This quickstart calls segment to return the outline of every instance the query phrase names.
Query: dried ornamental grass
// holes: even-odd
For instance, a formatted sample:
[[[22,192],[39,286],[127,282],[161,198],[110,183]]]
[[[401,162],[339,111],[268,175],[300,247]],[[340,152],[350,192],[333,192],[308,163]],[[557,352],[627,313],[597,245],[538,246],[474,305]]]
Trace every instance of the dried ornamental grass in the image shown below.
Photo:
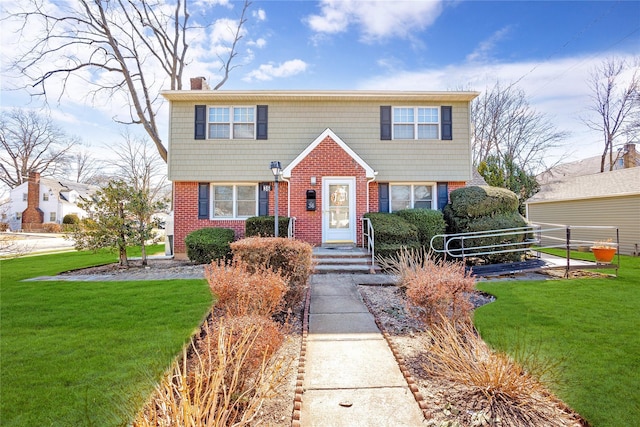
[[[280,362],[269,364],[267,354],[272,354],[275,349],[271,348],[263,352],[263,356],[256,358],[256,344],[262,340],[261,334],[265,328],[264,322],[246,324],[228,323],[223,321],[215,330],[210,343],[201,347],[192,341],[190,349],[185,348],[181,358],[175,362],[171,370],[164,376],[147,405],[140,411],[133,423],[133,427],[146,427],[185,426],[197,427],[240,426],[249,425],[258,412],[265,399],[271,397],[275,389],[284,377],[286,369]],[[248,369],[247,360],[251,360],[252,369]]]
[[[288,289],[287,283],[283,277],[269,268],[263,266],[251,267],[246,263],[240,260],[234,260],[230,265],[215,262],[205,267],[205,277],[209,283],[210,290],[218,298],[215,307],[216,311],[232,316],[241,316],[255,314],[266,316],[270,316],[281,310],[283,306],[283,299]]]
[[[433,261],[425,251],[405,251],[401,252],[393,267],[399,276],[399,286],[406,289],[406,295],[413,306],[414,314],[427,324],[437,324],[444,318],[450,319],[455,323],[470,321],[473,306],[470,301],[470,297],[475,288],[475,280],[465,269],[464,264],[448,262],[443,260]]]
[[[456,325],[445,318],[429,331],[431,342],[425,354],[427,362],[424,366],[425,371],[434,377],[449,380],[469,388],[468,400],[483,402],[479,406],[488,407],[487,413],[494,424],[505,426],[566,426],[579,424],[578,418],[565,407],[563,403],[547,390],[537,378],[503,353],[493,352],[469,323]],[[553,367],[541,363],[536,366],[539,375],[543,375]]]

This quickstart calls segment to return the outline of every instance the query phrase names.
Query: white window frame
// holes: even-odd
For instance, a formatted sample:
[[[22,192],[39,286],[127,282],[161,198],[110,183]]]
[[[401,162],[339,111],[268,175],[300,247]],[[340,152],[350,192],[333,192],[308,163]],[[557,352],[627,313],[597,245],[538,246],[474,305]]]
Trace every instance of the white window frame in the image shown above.
[[[50,212],[49,215],[49,222],[51,222],[55,223],[57,220],[57,213],[55,212]]]
[[[210,204],[209,208],[210,212],[210,218],[213,220],[246,219],[258,215],[259,204],[258,195],[258,183],[211,183],[209,188],[210,196]],[[232,206],[233,212],[232,216],[216,216],[215,211],[215,187],[232,187]],[[238,215],[238,187],[254,187],[254,196],[255,208],[253,214],[245,216]]]
[[[434,106],[392,106],[391,117],[392,121],[391,125],[392,133],[392,139],[397,140],[441,140],[441,114],[440,107]],[[407,125],[412,123],[413,127],[413,138],[402,138],[396,137],[395,129],[396,125]],[[420,122],[418,118],[420,109],[434,109],[437,114],[437,122]],[[396,122],[395,118],[396,114],[395,113],[396,109],[413,109],[413,122],[402,122],[400,121]],[[436,130],[436,138],[419,138],[419,129],[420,125],[428,125],[435,126]]]
[[[414,208],[415,204],[415,192],[414,187],[419,186],[426,186],[431,188],[431,207],[428,209],[436,210],[438,205],[437,202],[437,184],[434,182],[395,182],[393,183],[389,183],[389,212],[393,212],[393,193],[392,188],[395,186],[410,186],[410,204],[409,209]]]
[[[253,105],[207,105],[206,117],[207,121],[206,126],[207,134],[207,138],[213,140],[256,140],[257,124],[257,107]],[[220,108],[229,110],[229,122],[213,122],[209,120],[210,114],[210,108]],[[229,138],[216,138],[211,136],[210,127],[211,124],[229,124]],[[253,132],[251,137],[236,137],[234,134],[234,125],[239,125],[242,124],[253,125]],[[253,112],[253,122],[247,122],[241,121],[235,122],[235,109],[251,109]]]
[[[22,196],[22,200],[23,202],[28,201],[28,193],[23,193]]]
[[[48,192],[43,192],[43,201],[49,201],[49,196]]]
[[[22,212],[15,212],[15,220],[17,221],[21,221],[22,219]]]

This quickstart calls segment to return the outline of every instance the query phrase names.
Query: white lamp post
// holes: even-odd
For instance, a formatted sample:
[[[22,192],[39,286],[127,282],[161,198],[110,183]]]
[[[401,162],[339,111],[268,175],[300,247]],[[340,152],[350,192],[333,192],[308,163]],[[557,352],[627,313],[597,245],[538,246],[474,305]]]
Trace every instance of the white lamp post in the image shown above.
[[[279,237],[278,211],[278,178],[281,172],[281,165],[279,161],[271,161],[270,167],[275,179],[275,185],[274,204],[275,202],[274,211],[275,222],[274,227],[275,237]]]

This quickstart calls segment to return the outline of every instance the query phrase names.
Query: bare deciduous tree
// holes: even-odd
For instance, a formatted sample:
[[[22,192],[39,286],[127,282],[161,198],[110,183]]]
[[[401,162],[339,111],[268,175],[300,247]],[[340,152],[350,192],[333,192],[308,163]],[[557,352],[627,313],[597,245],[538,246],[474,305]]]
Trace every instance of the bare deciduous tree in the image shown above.
[[[493,86],[473,101],[471,109],[472,133],[472,147],[473,163],[476,168],[483,162],[494,156],[499,159],[511,161],[518,167],[529,174],[544,169],[549,166],[545,164],[550,149],[558,147],[560,143],[569,133],[558,131],[547,116],[534,110],[529,104],[523,91],[511,86],[503,87],[499,81]]]
[[[74,181],[80,183],[94,184],[96,176],[101,173],[103,162],[97,159],[88,151],[79,151],[72,155],[69,162],[70,164],[69,176]]]
[[[126,119],[114,118],[117,122],[142,125],[156,147],[162,159],[167,162],[167,150],[162,141],[156,121],[156,115],[161,102],[159,89],[182,90],[183,72],[187,64],[188,32],[202,27],[190,27],[187,0],[162,1],[158,0],[83,0],[51,4],[38,0],[30,0],[28,5],[11,15],[21,20],[25,51],[15,62],[14,66],[30,79],[40,95],[47,95],[47,82],[60,78],[64,94],[78,80],[85,86],[94,88],[87,94],[95,100],[98,95],[107,95],[112,103],[114,97],[123,95],[130,110]],[[230,71],[235,67],[231,64],[237,54],[236,47],[242,36],[242,28],[246,21],[245,14],[251,3],[245,0],[235,28],[229,28],[232,40],[219,56],[223,76],[214,89],[218,89],[227,81]],[[31,40],[26,34],[34,28],[41,28],[41,36]]]
[[[623,59],[610,58],[602,62],[603,63],[592,71],[589,82],[590,89],[594,92],[591,97],[593,102],[590,109],[597,114],[597,119],[583,119],[584,123],[591,129],[601,132],[604,138],[604,147],[601,158],[601,166],[600,171],[604,173],[607,156],[609,161],[609,170],[613,170],[615,161],[613,148],[618,137],[636,135],[640,130],[640,74],[639,70],[640,58],[635,58],[635,64],[629,64]]]
[[[166,165],[158,154],[153,148],[153,146],[148,139],[134,137],[128,131],[122,134],[122,140],[112,146],[115,159],[104,161],[113,171],[112,175],[128,184],[136,191],[145,191],[152,200],[156,200],[165,199],[166,193],[170,187],[167,181]]]
[[[74,137],[69,137],[48,118],[40,115],[34,111],[27,111],[20,109],[15,109],[7,112],[0,113],[0,140],[3,150],[0,154],[0,180],[11,188],[15,188],[26,180],[30,171],[38,172],[44,175],[54,175],[64,168],[69,159],[70,151],[79,141]]]

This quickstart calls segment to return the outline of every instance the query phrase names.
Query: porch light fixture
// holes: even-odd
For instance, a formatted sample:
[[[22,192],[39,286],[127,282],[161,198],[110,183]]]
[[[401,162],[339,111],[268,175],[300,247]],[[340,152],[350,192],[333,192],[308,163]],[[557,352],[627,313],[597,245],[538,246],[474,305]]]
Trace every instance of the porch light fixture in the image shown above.
[[[275,219],[274,224],[274,231],[275,237],[279,237],[278,211],[278,178],[281,173],[281,163],[278,161],[271,161],[270,168],[273,174],[275,179],[274,210],[274,215]]]

